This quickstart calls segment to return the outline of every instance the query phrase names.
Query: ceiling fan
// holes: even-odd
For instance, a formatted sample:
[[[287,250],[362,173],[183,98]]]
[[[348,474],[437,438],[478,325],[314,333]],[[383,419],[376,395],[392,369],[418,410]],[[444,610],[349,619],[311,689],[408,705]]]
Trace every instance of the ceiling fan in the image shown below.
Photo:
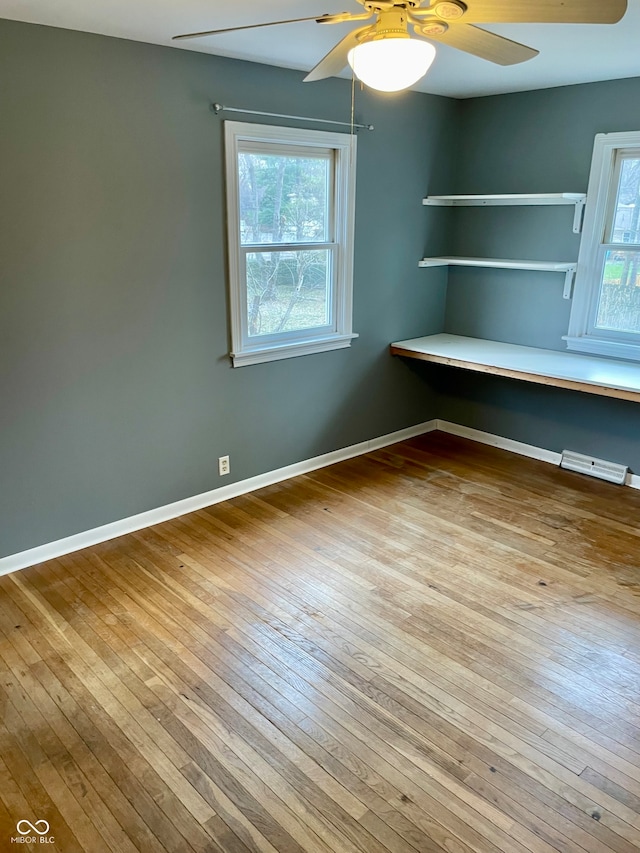
[[[174,40],[192,39],[229,32],[312,20],[321,25],[375,19],[373,23],[352,30],[304,77],[306,83],[338,75],[347,64],[351,65],[357,77],[371,87],[385,91],[397,91],[413,84],[425,74],[435,57],[435,50],[431,42],[441,43],[504,66],[524,62],[538,55],[537,50],[480,28],[475,24],[541,23],[613,24],[620,20],[626,12],[628,0],[463,0],[356,0],[365,10],[360,13],[346,12],[205,31],[174,36]],[[409,37],[409,25],[417,38]]]

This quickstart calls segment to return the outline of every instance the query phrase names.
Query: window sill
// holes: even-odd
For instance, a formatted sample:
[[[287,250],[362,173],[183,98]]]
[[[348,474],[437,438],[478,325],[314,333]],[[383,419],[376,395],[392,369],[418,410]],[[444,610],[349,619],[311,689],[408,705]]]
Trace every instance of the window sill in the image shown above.
[[[239,352],[230,354],[234,368],[254,364],[313,354],[322,352],[350,347],[352,339],[358,338],[358,334],[349,334],[306,340],[308,341],[285,344],[277,344],[272,346],[249,349]]]
[[[567,349],[571,351],[591,354],[597,356],[603,356],[625,360],[640,361],[640,344],[636,344],[620,342],[585,335],[580,337],[566,336],[563,337],[567,345]]]

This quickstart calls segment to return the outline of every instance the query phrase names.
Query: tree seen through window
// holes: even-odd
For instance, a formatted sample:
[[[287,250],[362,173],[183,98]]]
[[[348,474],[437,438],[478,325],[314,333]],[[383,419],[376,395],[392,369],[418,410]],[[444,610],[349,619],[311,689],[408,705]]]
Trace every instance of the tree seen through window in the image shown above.
[[[239,152],[238,159],[241,246],[256,248],[246,253],[246,300],[248,335],[252,337],[327,326],[330,315],[330,279],[332,250],[320,246],[331,241],[329,214],[331,186],[331,161],[329,151],[316,157]]]

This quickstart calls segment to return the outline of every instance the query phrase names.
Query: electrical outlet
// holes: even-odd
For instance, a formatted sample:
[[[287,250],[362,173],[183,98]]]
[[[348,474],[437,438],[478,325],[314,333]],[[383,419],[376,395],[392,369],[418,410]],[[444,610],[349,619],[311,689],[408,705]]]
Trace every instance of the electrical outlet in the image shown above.
[[[228,475],[230,472],[230,457],[228,455],[219,457],[219,475],[222,476]]]

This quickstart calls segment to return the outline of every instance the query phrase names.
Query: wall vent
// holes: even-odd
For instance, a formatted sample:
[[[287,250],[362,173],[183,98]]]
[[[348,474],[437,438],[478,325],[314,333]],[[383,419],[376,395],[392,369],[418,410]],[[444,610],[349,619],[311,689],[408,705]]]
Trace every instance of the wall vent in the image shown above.
[[[559,467],[608,481],[617,484],[625,484],[628,466],[626,466],[586,456],[572,451],[563,450]]]

